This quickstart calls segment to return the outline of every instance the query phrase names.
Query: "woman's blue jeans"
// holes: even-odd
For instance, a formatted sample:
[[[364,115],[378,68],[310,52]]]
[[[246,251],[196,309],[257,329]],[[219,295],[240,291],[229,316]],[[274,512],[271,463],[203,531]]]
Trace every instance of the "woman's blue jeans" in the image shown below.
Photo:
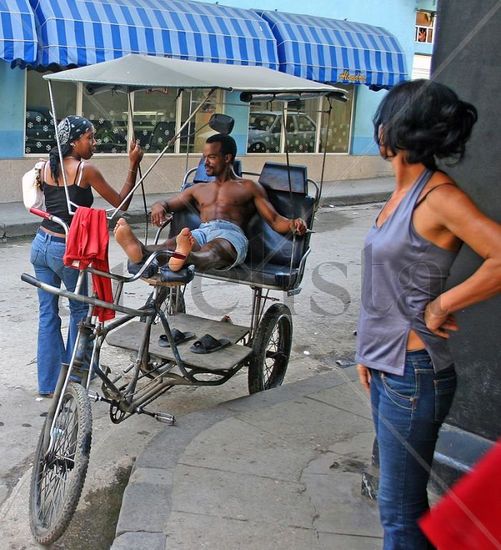
[[[77,335],[79,322],[87,316],[88,308],[87,304],[69,299],[70,315],[70,320],[65,347],[61,331],[61,319],[59,315],[59,297],[38,288],[39,310],[38,341],[37,348],[38,386],[40,395],[54,392],[62,363],[70,361]],[[65,248],[65,243],[63,239],[38,231],[32,243],[30,260],[33,265],[37,280],[59,288],[62,282],[67,290],[74,292],[79,274],[78,270],[64,266],[63,259]],[[80,293],[87,293],[87,284],[86,280]]]
[[[379,447],[380,473],[378,495],[379,510],[384,533],[384,550],[420,550],[433,548],[417,525],[418,518],[428,509],[427,484],[439,429],[450,409],[456,386],[456,375],[453,367],[435,374],[428,352],[422,350],[407,353],[404,374],[399,376],[371,369],[371,397],[376,434]]]

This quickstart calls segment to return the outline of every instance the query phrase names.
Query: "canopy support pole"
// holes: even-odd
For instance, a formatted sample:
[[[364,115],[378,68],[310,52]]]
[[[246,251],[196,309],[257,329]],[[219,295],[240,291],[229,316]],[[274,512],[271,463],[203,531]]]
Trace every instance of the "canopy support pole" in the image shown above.
[[[321,176],[319,186],[319,197],[323,196],[322,195],[322,191],[324,179],[325,167],[326,163],[327,145],[328,132],[329,128],[331,115],[333,107],[332,108],[331,98],[327,96],[327,99],[329,106],[327,113],[327,121],[326,125],[324,129],[323,152],[322,161]],[[315,206],[318,208],[318,204]]]
[[[51,112],[54,124],[54,130],[58,152],[63,180],[64,187],[68,211],[69,215],[74,215],[75,212],[72,210],[72,206],[75,206],[70,199],[68,190],[67,185],[67,181],[66,174],[64,166],[64,162],[58,130],[58,126],[54,100],[51,82],[49,79],[48,82],[49,93],[51,108]]]

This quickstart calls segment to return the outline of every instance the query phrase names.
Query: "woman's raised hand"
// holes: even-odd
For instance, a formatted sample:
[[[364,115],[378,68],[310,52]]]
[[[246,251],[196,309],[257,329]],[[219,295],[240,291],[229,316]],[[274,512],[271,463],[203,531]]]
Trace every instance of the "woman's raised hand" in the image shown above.
[[[133,139],[130,144],[129,151],[129,159],[131,163],[135,166],[139,164],[143,157],[144,153],[140,145],[139,140]]]

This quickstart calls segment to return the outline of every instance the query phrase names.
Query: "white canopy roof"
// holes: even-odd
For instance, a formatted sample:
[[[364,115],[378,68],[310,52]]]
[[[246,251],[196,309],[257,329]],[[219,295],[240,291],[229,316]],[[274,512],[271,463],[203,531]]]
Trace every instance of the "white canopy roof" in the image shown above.
[[[216,88],[258,93],[310,93],[327,94],[331,92],[339,92],[345,94],[344,90],[263,67],[198,62],[162,57],[134,54],[130,54],[118,59],[46,75],[43,78],[52,81],[81,82],[96,88],[103,86],[130,91],[142,89],[171,87],[187,89]]]

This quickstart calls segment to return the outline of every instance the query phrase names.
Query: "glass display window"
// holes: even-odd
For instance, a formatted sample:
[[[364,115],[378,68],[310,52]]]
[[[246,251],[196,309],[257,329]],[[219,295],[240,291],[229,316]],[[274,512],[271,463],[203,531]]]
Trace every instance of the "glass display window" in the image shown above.
[[[56,144],[53,119],[51,113],[51,107],[48,86],[47,82],[42,78],[44,73],[28,70],[27,75],[25,142],[25,154],[46,155]],[[76,110],[77,86],[72,83],[58,83],[53,89],[57,117],[58,121],[68,115],[75,114]]]

